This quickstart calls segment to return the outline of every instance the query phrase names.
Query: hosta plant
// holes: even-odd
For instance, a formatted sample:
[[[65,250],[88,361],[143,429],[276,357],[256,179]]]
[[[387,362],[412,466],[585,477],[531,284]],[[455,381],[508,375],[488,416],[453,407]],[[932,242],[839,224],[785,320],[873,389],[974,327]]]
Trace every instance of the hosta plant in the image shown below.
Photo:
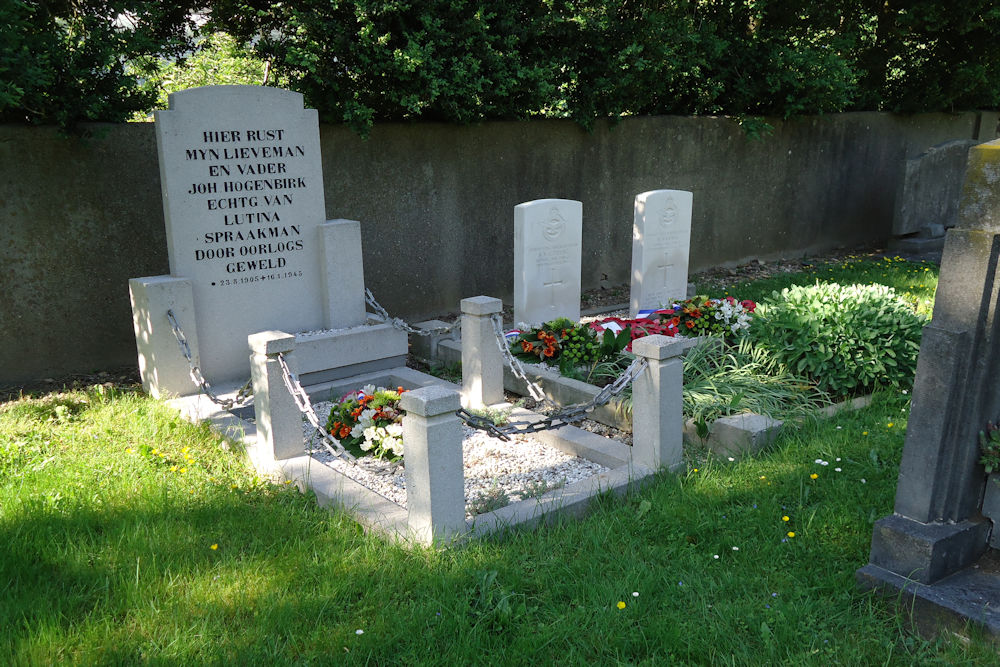
[[[870,392],[878,387],[907,387],[912,384],[925,317],[920,316],[891,288],[881,285],[843,285],[829,283],[787,288],[763,301],[749,333],[757,343],[769,350],[794,373],[805,375],[820,388],[838,397]]]

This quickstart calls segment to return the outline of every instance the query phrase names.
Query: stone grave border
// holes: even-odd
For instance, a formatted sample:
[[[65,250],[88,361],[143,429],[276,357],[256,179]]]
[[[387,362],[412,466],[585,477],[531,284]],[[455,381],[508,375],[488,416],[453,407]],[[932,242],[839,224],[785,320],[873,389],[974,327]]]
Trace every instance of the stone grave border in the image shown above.
[[[774,442],[782,429],[784,421],[749,412],[719,418],[711,423],[709,436],[703,440],[697,435],[697,428],[693,420],[685,420],[683,428],[683,444],[702,444],[716,455],[739,457],[755,454]],[[601,392],[599,387],[561,375],[556,369],[540,364],[526,364],[524,369],[529,378],[541,386],[547,398],[562,406],[589,403]],[[442,336],[428,336],[419,340],[411,339],[411,350],[424,360],[454,363],[462,361],[462,341],[455,333]],[[606,404],[595,408],[589,418],[602,424],[627,432],[632,432],[632,420],[621,401],[614,398]],[[846,400],[817,410],[819,415],[829,417],[843,410],[860,410],[872,402],[869,395]],[[506,390],[525,396],[529,394],[526,382],[515,375],[506,365],[503,370],[503,385]],[[425,330],[443,326],[444,321],[430,320],[414,325]],[[705,337],[696,339],[699,344],[711,344],[712,340]]]
[[[650,367],[637,378],[644,399],[635,406],[639,428],[632,447],[570,425],[533,434],[542,443],[607,467],[611,470],[466,520],[461,468],[461,423],[455,412],[459,407],[497,406],[496,402],[484,403],[483,397],[502,395],[502,358],[489,322],[501,306],[499,299],[476,297],[462,301],[463,325],[468,343],[465,354],[477,356],[478,364],[465,363],[464,388],[403,366],[328,379],[303,389],[312,400],[325,400],[368,384],[407,387],[400,406],[407,412],[403,425],[407,448],[407,510],[306,454],[303,447],[302,415],[281,375],[282,362],[296,375],[302,359],[312,368],[312,360],[354,330],[295,335],[274,331],[249,335],[255,404],[227,411],[201,394],[172,399],[167,402],[193,421],[207,421],[218,433],[243,442],[251,462],[259,472],[294,482],[300,490],[312,488],[322,506],[337,504],[352,514],[363,526],[393,539],[426,544],[448,544],[517,527],[530,527],[559,516],[583,517],[595,496],[610,492],[619,496],[652,480],[663,466],[674,471],[683,464],[680,430],[680,356],[692,343],[653,335],[639,347]],[[535,422],[544,417],[523,409],[512,411],[513,420]]]

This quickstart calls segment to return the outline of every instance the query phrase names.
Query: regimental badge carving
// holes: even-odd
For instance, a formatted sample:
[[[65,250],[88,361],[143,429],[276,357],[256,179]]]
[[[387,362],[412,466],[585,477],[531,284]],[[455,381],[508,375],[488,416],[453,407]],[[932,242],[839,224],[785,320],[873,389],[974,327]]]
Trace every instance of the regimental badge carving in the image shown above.
[[[669,227],[673,225],[677,218],[677,208],[673,197],[668,197],[665,203],[663,212],[661,222],[664,227]]]
[[[566,222],[557,207],[553,207],[550,211],[550,215],[544,224],[543,235],[549,241],[553,241],[561,235],[566,226]]]

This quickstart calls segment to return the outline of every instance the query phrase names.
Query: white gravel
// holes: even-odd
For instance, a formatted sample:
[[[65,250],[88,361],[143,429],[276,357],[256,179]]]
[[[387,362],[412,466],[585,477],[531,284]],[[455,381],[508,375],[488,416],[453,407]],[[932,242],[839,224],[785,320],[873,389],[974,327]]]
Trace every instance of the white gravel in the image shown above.
[[[512,503],[608,471],[607,467],[564,453],[529,436],[519,435],[506,442],[489,436],[484,432],[463,425],[465,437],[463,443],[463,460],[465,468],[465,496],[467,517],[504,506],[503,495]],[[332,456],[318,442],[318,436],[308,422],[302,419],[306,451],[314,447],[313,457],[397,504],[406,507],[405,473],[401,465],[366,457],[355,465]],[[325,402],[315,404],[316,413],[323,421],[334,404]]]

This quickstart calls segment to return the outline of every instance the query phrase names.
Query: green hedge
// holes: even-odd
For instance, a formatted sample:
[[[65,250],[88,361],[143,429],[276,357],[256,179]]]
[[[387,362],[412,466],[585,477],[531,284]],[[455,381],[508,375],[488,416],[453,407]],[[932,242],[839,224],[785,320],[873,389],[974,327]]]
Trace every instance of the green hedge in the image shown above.
[[[638,114],[724,114],[745,118],[856,110],[943,111],[1000,107],[1000,8],[991,0],[966,0],[959,9],[949,0],[892,0],[874,3],[860,0],[541,0],[302,0],[280,4],[261,0],[205,0],[212,19],[206,30],[234,34],[290,88],[301,91],[327,122],[346,122],[365,133],[376,121],[415,119],[465,123],[536,116],[573,118],[586,125],[599,118]],[[184,54],[197,34],[189,4],[130,1],[29,2],[9,0],[0,6],[0,121],[71,124],[81,120],[120,120],[153,107],[158,83],[191,78],[158,76],[156,72]]]

